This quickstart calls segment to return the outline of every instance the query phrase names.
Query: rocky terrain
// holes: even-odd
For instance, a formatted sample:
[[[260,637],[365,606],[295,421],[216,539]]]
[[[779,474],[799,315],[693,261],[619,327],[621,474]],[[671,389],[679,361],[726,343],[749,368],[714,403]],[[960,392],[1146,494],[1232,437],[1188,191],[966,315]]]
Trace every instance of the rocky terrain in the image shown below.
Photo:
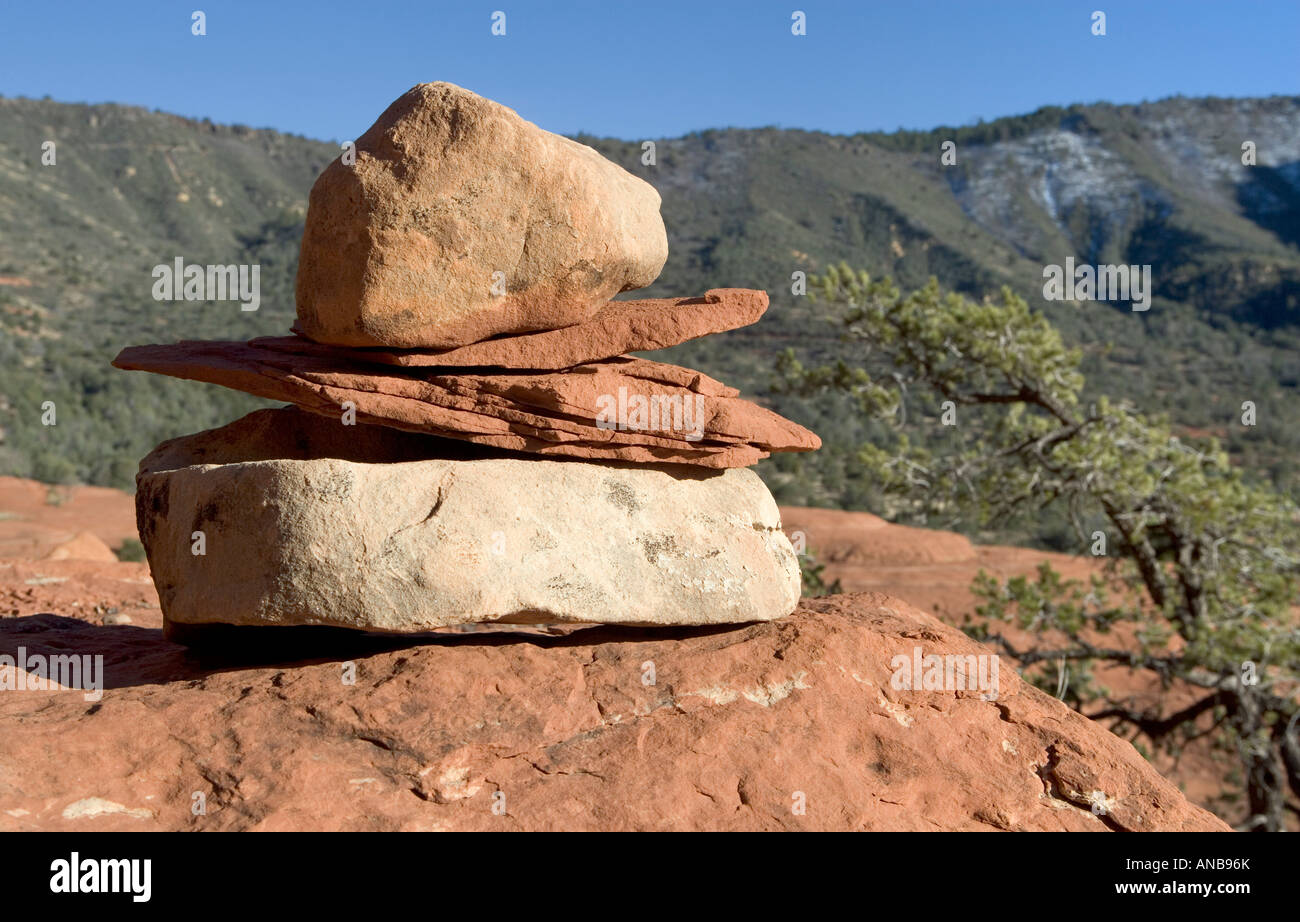
[[[1130,745],[1002,668],[992,698],[979,690],[929,691],[895,688],[892,666],[899,655],[977,656],[991,652],[897,595],[951,617],[976,562],[1029,569],[1037,552],[973,547],[959,536],[901,528],[867,517],[818,510],[784,509],[786,531],[802,530],[850,590],[874,580],[884,588],[807,601],[788,619],[752,625],[672,628],[483,626],[396,639],[300,628],[254,628],[198,655],[162,639],[162,616],[144,563],[104,561],[100,550],[135,536],[133,499],[128,494],[88,487],[52,489],[27,481],[0,477],[0,656],[39,653],[103,655],[105,683],[100,701],[77,689],[0,692],[5,745],[0,753],[0,829],[731,829],[1016,830],[1227,829],[1226,825],[1179,793],[1189,762],[1169,782]],[[83,559],[68,550],[80,534],[88,551]],[[297,632],[290,648],[276,632]]]
[[[971,592],[972,579],[981,569],[1004,580],[1016,576],[1033,577],[1040,562],[1047,561],[1065,579],[1086,580],[1103,569],[1096,559],[1009,546],[979,545],[956,533],[896,525],[869,513],[782,506],[783,527],[825,565],[823,577],[829,585],[837,581],[844,592],[884,592],[904,599],[953,626],[987,624],[974,614],[979,601]],[[1237,797],[1225,791],[1221,780],[1236,768],[1233,754],[1216,748],[1211,735],[1192,740],[1176,758],[1158,750],[1146,753],[1156,768],[1199,804],[1234,822],[1241,818],[1242,806]],[[1196,690],[1177,684],[1164,690],[1146,674],[1118,666],[1103,666],[1095,671],[1098,682],[1135,710],[1154,709],[1169,713],[1198,699]],[[998,624],[994,627],[1021,649],[1027,648],[1030,636],[1013,625]],[[1205,717],[1196,726],[1204,732],[1212,723]]]
[[[0,771],[0,807],[17,828],[420,829],[1226,830],[1227,826],[1164,778],[1140,750],[1069,707],[1063,665],[1058,689],[957,629],[974,607],[955,595],[945,621],[880,591],[801,600],[800,549],[814,544],[841,573],[833,585],[877,579],[891,568],[969,567],[982,556],[965,538],[792,509],[787,536],[769,486],[749,468],[773,454],[817,451],[819,436],[700,371],[635,355],[756,323],[772,300],[766,290],[710,289],[701,296],[615,302],[612,296],[652,285],[669,256],[657,189],[593,149],[549,132],[505,106],[449,83],[412,87],[316,178],[305,217],[291,335],[130,345],[112,362],[119,369],[194,380],[295,406],[255,411],[218,428],[166,439],[139,463],[134,504],[138,537],[98,534],[69,508],[83,497],[46,488],[43,504],[64,508],[68,535],[40,521],[41,487],[13,481],[13,594],[0,634],[0,714],[11,727]],[[186,264],[180,256],[152,271],[154,300],[226,300],[237,280],[242,312],[259,309],[258,267]],[[57,427],[57,402],[43,402],[43,429]],[[58,590],[69,613],[43,603]]]

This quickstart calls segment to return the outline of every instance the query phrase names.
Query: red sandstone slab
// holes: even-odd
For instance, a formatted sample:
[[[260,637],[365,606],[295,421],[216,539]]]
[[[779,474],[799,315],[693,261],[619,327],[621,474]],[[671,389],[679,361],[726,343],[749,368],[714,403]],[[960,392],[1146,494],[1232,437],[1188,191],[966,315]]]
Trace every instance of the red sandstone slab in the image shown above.
[[[650,351],[755,323],[767,309],[769,298],[763,290],[711,289],[702,297],[611,301],[590,320],[562,329],[496,338],[449,350],[353,348],[320,344],[302,336],[268,337],[252,340],[253,345],[299,355],[345,357],[357,361],[409,367],[496,367],[518,369],[559,370],[632,352]]]
[[[288,353],[240,342],[184,342],[179,344],[131,347],[120,353],[113,365],[218,384],[271,399],[287,401],[322,415],[340,418],[346,403],[354,405],[357,421],[550,456],[691,464],[714,468],[749,466],[774,451],[809,451],[821,446],[815,434],[768,410],[737,397],[737,392],[691,369],[627,357],[580,365],[563,373],[511,371],[487,373],[434,373],[419,369],[375,366],[350,360]]]

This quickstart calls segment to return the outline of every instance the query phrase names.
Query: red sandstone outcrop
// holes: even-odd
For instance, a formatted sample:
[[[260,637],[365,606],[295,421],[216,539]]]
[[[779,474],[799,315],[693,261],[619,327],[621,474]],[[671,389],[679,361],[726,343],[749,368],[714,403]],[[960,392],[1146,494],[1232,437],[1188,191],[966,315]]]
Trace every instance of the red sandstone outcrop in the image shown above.
[[[104,560],[117,558],[104,556],[103,547],[119,548],[126,539],[136,537],[131,496],[116,490],[103,487],[50,485],[8,476],[0,476],[0,558],[43,559],[62,547],[61,556],[74,556],[78,550]],[[78,535],[88,533],[98,540],[98,544]]]
[[[782,506],[782,525],[797,545],[802,544],[825,566],[822,576],[828,584],[838,581],[843,592],[884,592],[903,599],[953,625],[982,624],[974,610],[981,603],[970,590],[975,575],[981,570],[1004,580],[1018,575],[1034,579],[1040,563],[1047,562],[1064,577],[1085,582],[1103,570],[1098,559],[1019,547],[974,544],[964,536],[945,531],[896,525],[870,513]],[[1224,779],[1236,770],[1235,755],[1216,746],[1213,734],[1190,740],[1176,756],[1153,747],[1148,758],[1161,773],[1175,781],[1194,802],[1233,822],[1242,819],[1242,801],[1225,788]],[[1178,682],[1166,689],[1149,673],[1116,666],[1098,666],[1094,677],[1118,700],[1134,710],[1170,714],[1200,698],[1200,693]],[[993,626],[1022,650],[1034,644],[1061,642],[1062,638],[1032,634],[1001,621]],[[1108,645],[1136,648],[1136,640],[1118,631],[1107,636]],[[1204,715],[1197,727],[1204,732],[1211,727],[1213,715]]]
[[[0,752],[0,829],[108,830],[191,829],[442,829],[1225,830],[1225,824],[1189,802],[1127,743],[1003,671],[995,701],[975,691],[906,691],[893,686],[890,660],[919,646],[929,655],[986,655],[989,651],[932,617],[884,595],[867,594],[810,601],[787,620],[732,628],[587,628],[556,637],[529,630],[430,635],[415,644],[365,635],[272,637],[266,627],[232,639],[239,654],[209,654],[199,661],[163,639],[156,625],[99,626],[55,615],[0,619],[0,655],[47,650],[104,655],[106,686],[101,700],[90,706],[80,690],[0,693],[6,744]],[[196,793],[203,796],[206,814],[192,814]]]
[[[106,562],[112,562],[118,559],[113,550],[99,538],[87,531],[81,531],[68,540],[56,545],[45,558],[51,560],[74,559]]]

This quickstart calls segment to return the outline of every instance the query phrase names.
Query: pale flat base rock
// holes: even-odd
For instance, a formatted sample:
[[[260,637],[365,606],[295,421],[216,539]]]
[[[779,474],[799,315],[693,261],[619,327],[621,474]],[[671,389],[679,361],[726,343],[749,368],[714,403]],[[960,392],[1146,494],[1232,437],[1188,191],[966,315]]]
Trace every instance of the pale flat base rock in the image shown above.
[[[169,624],[330,625],[384,632],[416,632],[465,622],[594,622],[647,625],[697,625],[771,620],[791,613],[800,599],[800,578],[795,552],[780,528],[778,507],[759,477],[744,468],[709,473],[681,466],[612,464],[506,457],[450,458],[382,463],[359,459],[410,455],[409,445],[444,446],[441,440],[365,426],[346,427],[296,410],[260,411],[221,429],[169,441],[144,460],[137,481],[137,518],[164,614]],[[316,453],[319,458],[267,457],[275,443],[289,456]],[[203,532],[206,554],[192,553],[195,532]]]

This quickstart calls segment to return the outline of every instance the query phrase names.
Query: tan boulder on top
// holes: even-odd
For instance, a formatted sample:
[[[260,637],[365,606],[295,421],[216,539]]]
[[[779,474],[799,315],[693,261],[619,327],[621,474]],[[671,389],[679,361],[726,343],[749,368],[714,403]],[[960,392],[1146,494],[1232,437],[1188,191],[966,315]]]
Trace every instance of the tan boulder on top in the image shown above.
[[[657,190],[586,146],[541,129],[504,106],[446,82],[417,85],[393,103],[357,141],[355,164],[332,161],[312,188],[301,248],[296,297],[300,331],[317,342],[346,346],[448,349],[496,336],[571,326],[592,317],[614,294],[652,284],[667,259],[667,242]]]

